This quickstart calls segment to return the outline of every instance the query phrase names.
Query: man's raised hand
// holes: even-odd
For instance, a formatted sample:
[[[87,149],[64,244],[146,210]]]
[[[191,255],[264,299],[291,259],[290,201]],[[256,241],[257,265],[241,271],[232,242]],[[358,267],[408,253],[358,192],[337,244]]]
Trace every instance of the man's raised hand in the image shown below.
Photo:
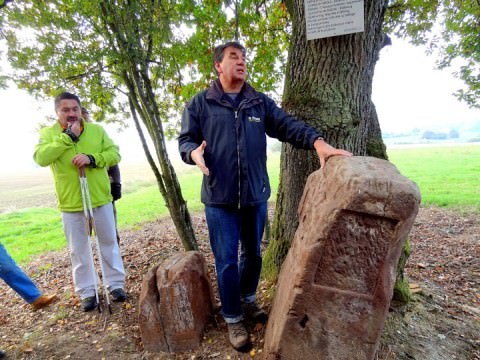
[[[206,167],[204,159],[204,150],[206,146],[206,141],[203,141],[200,146],[191,152],[190,156],[192,160],[200,169],[204,175],[209,176],[209,169]]]
[[[80,121],[75,121],[71,123],[69,123],[69,129],[78,137],[80,136],[82,129],[81,130],[81,125]]]

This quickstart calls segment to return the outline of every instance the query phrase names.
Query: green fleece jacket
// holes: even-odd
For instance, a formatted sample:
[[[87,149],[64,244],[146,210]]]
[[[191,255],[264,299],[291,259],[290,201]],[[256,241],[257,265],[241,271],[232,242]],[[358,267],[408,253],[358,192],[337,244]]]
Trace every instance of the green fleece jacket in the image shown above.
[[[63,212],[83,211],[83,207],[81,193],[78,168],[72,164],[72,160],[75,155],[80,153],[91,155],[95,158],[97,168],[86,167],[86,174],[93,209],[94,208],[104,205],[112,201],[109,178],[107,172],[107,168],[116,164],[121,160],[118,148],[108,136],[104,129],[97,124],[83,122],[84,129],[76,144],[68,135],[63,133],[61,125],[57,122],[55,125],[41,129],[39,142],[35,149],[34,156],[35,162],[41,166],[50,166],[54,178],[58,208]]]

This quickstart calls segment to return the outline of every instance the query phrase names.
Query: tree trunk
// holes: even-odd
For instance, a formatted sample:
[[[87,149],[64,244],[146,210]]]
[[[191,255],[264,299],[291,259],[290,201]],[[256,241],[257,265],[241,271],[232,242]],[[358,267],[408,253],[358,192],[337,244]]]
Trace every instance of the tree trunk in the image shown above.
[[[396,281],[394,287],[393,299],[398,301],[403,304],[408,303],[411,299],[411,293],[409,283],[407,278],[404,273],[404,269],[406,265],[408,259],[411,253],[411,248],[409,238],[407,238],[402,249],[402,253],[400,257],[399,262],[397,266],[396,277]]]
[[[148,161],[155,175],[160,192],[164,200],[185,250],[198,250],[190,215],[175,172],[168,157],[162,123],[161,115],[152,86],[151,72],[149,68],[149,61],[152,49],[152,34],[147,32],[144,38],[140,36],[141,32],[137,22],[131,21],[135,13],[135,9],[123,9],[132,14],[128,24],[122,23],[122,17],[117,12],[116,4],[104,0],[100,5],[106,29],[106,35],[113,49],[124,55],[118,66],[122,69],[119,75],[128,89],[128,96],[131,112]],[[137,113],[145,125],[154,145],[159,166],[158,168],[147,146],[143,132],[139,124]]]
[[[304,1],[295,0],[286,2],[292,19],[292,32],[283,99],[283,108],[320,131],[327,142],[336,147],[346,149],[357,155],[366,155],[387,159],[386,150],[382,140],[377,115],[371,97],[374,68],[384,41],[382,27],[387,1],[365,0],[365,32],[307,41],[305,24]],[[272,240],[265,256],[264,274],[270,279],[274,279],[289,248],[298,224],[297,209],[308,175],[319,167],[318,159],[313,151],[295,150],[290,144],[284,144],[282,148],[280,182],[274,219]]]
[[[161,163],[163,164],[162,168],[168,169],[166,176],[162,176],[148,148],[142,129],[138,120],[136,108],[140,104],[134,105],[135,97],[131,94],[129,98],[130,107],[137,131],[138,131],[145,154],[157,181],[160,192],[165,201],[171,217],[185,250],[198,250],[198,246],[195,237],[190,215],[185,201],[182,195],[180,186],[177,179],[176,174],[169,160],[165,147],[163,153]]]
[[[166,148],[164,134],[159,112],[157,108],[153,91],[151,91],[150,80],[147,74],[143,74],[137,70],[136,66],[132,65],[130,71],[123,74],[124,80],[129,90],[129,101],[133,118],[140,136],[147,159],[155,175],[160,193],[165,201],[166,205],[181,241],[185,250],[198,250],[190,215],[185,201],[183,198],[179,182],[173,167],[170,162]],[[146,127],[153,142],[158,160],[160,165],[160,170],[157,166],[150,153],[137,118],[137,111]]]

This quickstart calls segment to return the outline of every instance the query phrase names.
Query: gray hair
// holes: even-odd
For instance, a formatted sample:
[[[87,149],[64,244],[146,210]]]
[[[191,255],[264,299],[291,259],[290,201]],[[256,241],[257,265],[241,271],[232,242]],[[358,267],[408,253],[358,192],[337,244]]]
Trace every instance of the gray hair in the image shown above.
[[[222,62],[224,57],[224,50],[229,47],[233,47],[241,50],[243,55],[246,56],[246,49],[243,45],[236,41],[230,41],[220,45],[219,45],[214,48],[213,61],[214,69],[218,76],[218,74],[217,70],[215,68],[215,64],[218,62]]]

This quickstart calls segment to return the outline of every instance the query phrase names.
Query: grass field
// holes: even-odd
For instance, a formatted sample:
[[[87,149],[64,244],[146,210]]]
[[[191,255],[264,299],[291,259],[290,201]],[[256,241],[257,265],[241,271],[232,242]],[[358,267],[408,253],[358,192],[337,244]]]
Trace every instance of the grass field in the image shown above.
[[[51,177],[42,168],[37,173],[11,178],[0,178],[0,240],[18,262],[27,262],[31,256],[50,250],[60,249],[66,246],[59,213],[54,207],[54,197]],[[480,146],[470,146],[401,148],[389,149],[388,154],[390,159],[398,168],[402,174],[412,179],[419,185],[422,195],[422,204],[456,208],[463,211],[475,211],[480,213]],[[117,202],[120,229],[133,228],[140,228],[142,223],[147,222],[168,214],[151,170],[146,165],[122,166],[123,198]],[[203,208],[199,198],[201,176],[195,167],[179,166],[177,170],[184,197],[191,212],[199,211]],[[272,199],[275,199],[279,178],[279,153],[269,157],[269,171],[272,188]]]
[[[454,208],[461,211],[472,211],[480,212],[480,146],[476,145],[469,146],[431,147],[407,148],[396,148],[388,151],[389,160],[396,165],[402,174],[415,181],[421,190],[423,205],[433,205]]]

